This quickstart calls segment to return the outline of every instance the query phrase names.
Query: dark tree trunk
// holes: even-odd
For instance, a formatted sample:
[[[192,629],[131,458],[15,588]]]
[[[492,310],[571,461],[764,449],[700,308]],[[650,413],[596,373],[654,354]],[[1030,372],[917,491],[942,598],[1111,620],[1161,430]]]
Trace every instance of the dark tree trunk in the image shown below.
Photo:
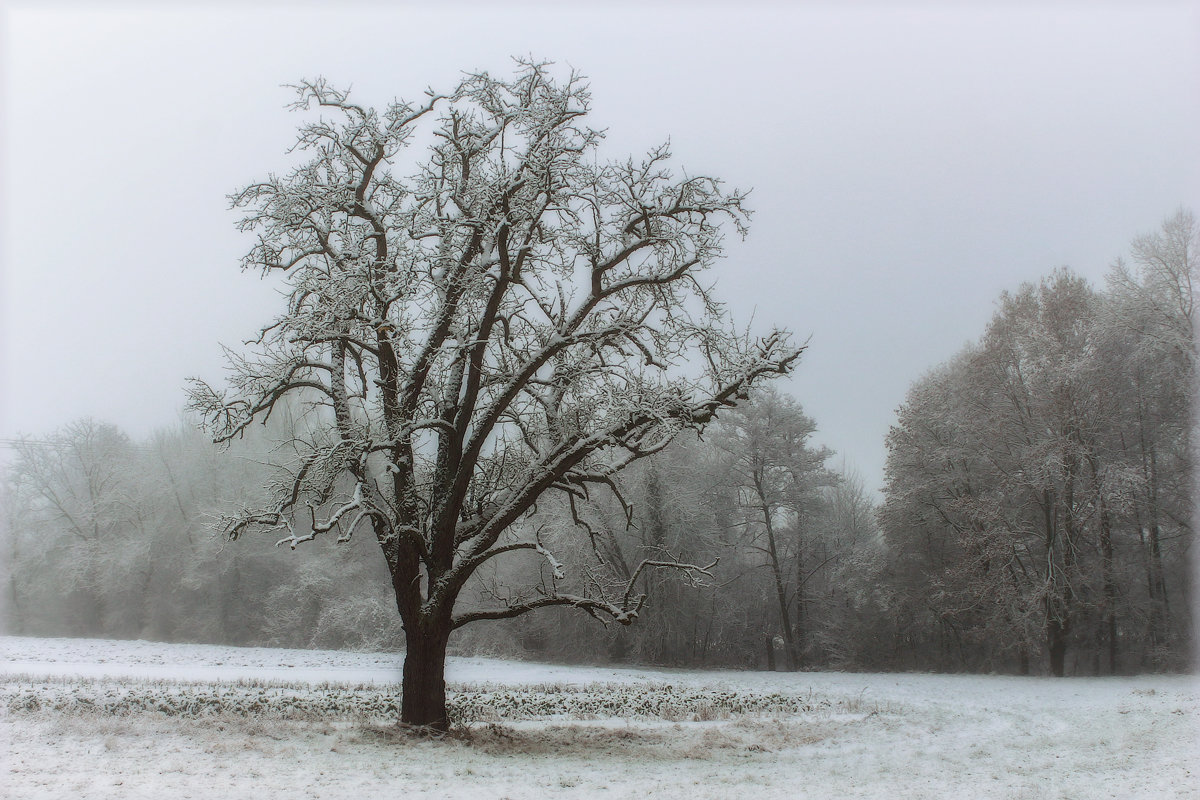
[[[1161,666],[1161,650],[1168,638],[1169,610],[1161,548],[1161,531],[1157,517],[1156,509],[1152,509],[1152,522],[1149,532],[1150,579],[1151,590],[1150,601],[1150,633],[1153,650],[1152,659],[1156,668]]]
[[[800,653],[796,642],[783,575],[783,569],[777,547],[771,509],[760,473],[756,472],[754,476],[754,483],[759,500],[767,539],[771,570],[773,574],[779,610],[781,626],[781,634],[784,640],[787,659],[787,670],[796,671],[800,669]]]
[[[1063,677],[1065,673],[1065,658],[1067,647],[1067,628],[1065,623],[1058,619],[1052,617],[1047,624],[1047,643],[1048,647],[1051,673],[1056,677]]]
[[[708,662],[707,656],[711,633],[716,615],[716,594],[714,591],[711,596],[710,607],[710,612],[706,615],[707,619],[707,624],[701,645],[700,656],[700,666],[706,666]]]
[[[796,564],[795,568],[796,582],[796,611],[794,624],[793,645],[793,670],[799,670],[806,653],[809,636],[808,601],[807,590],[806,561],[804,555],[804,541],[799,520],[797,520],[796,543]]]
[[[441,733],[449,731],[449,721],[446,700],[445,663],[450,627],[447,621],[434,626],[429,630],[422,630],[416,624],[406,629],[406,653],[403,668],[403,685],[401,723],[424,728]]]
[[[1159,498],[1157,474],[1157,451],[1155,445],[1147,442],[1143,431],[1141,444],[1144,476],[1147,482],[1145,502],[1147,507],[1148,523],[1143,535],[1149,534],[1147,573],[1149,600],[1149,623],[1148,627],[1151,665],[1156,668],[1161,668],[1162,647],[1167,639],[1168,617],[1167,599],[1160,541],[1161,536]]]
[[[1069,583],[1071,576],[1065,564],[1056,564],[1057,540],[1060,534],[1056,510],[1056,501],[1051,489],[1043,489],[1041,503],[1043,515],[1047,568],[1047,594],[1044,600],[1046,644],[1049,656],[1051,674],[1057,677],[1064,677],[1068,627],[1067,616],[1070,612]],[[1069,553],[1072,545],[1068,522],[1064,549]]]
[[[413,547],[397,544],[377,528],[376,532],[390,571],[398,610],[405,630],[406,648],[402,677],[401,723],[423,729],[432,733],[445,733],[450,729],[446,703],[445,664],[447,646],[452,627],[453,597],[443,599],[441,607],[431,613],[423,609],[427,599],[421,590],[422,578],[431,583],[435,580],[423,575],[419,556]]]
[[[1100,529],[1102,560],[1103,590],[1105,611],[1104,630],[1107,648],[1108,674],[1115,675],[1117,671],[1118,648],[1116,619],[1117,589],[1114,577],[1114,554],[1111,530],[1111,519],[1105,499],[1101,495],[1100,502]]]

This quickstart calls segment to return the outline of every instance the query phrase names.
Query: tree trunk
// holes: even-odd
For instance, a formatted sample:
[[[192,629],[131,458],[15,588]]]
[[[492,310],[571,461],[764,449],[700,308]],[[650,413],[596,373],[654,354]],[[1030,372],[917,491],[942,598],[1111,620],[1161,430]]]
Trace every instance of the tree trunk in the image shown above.
[[[1147,480],[1147,502],[1149,545],[1148,560],[1149,620],[1150,656],[1153,667],[1157,669],[1162,667],[1162,649],[1167,639],[1169,608],[1168,610],[1160,541],[1161,531],[1159,513],[1159,498],[1157,474],[1157,452],[1153,444],[1148,446],[1143,433],[1142,439],[1143,461],[1143,472]]]
[[[1049,655],[1051,675],[1062,677],[1064,673],[1066,644],[1065,625],[1061,615],[1064,611],[1060,590],[1056,579],[1055,546],[1058,531],[1052,492],[1048,489],[1043,489],[1041,503],[1043,517],[1046,557],[1046,595],[1044,599],[1046,644]]]
[[[802,534],[799,519],[797,519],[796,530],[796,564],[795,568],[796,582],[796,607],[794,625],[794,657],[793,670],[799,670],[806,653],[809,636],[808,601],[806,584],[809,576],[805,576],[806,562],[804,555],[804,538]]]
[[[1065,656],[1067,648],[1067,624],[1052,613],[1047,625],[1047,643],[1049,655],[1051,674],[1056,677],[1065,677]]]
[[[438,623],[429,630],[422,630],[420,625],[406,626],[406,652],[403,668],[403,682],[401,723],[429,729],[442,734],[450,730],[446,701],[445,670],[446,652],[450,630],[449,621]]]
[[[710,603],[710,612],[706,615],[707,623],[701,646],[700,657],[700,666],[707,666],[707,655],[711,633],[716,615],[716,593],[712,591]]]
[[[7,565],[9,570],[8,581],[9,604],[5,621],[6,629],[12,635],[22,635],[25,630],[25,622],[24,613],[18,589],[17,574],[19,560],[15,526],[10,525],[7,532],[9,548]]]
[[[1169,618],[1169,608],[1165,582],[1161,545],[1161,531],[1157,517],[1156,509],[1152,509],[1152,520],[1149,533],[1150,582],[1151,586],[1150,607],[1150,633],[1152,645],[1152,662],[1156,668],[1161,668],[1163,648],[1168,638]]]
[[[1107,648],[1108,674],[1116,675],[1118,650],[1116,619],[1117,589],[1114,578],[1114,555],[1111,528],[1111,519],[1105,499],[1100,496],[1100,531],[1102,558],[1103,592],[1105,609],[1105,619],[1104,630]]]
[[[796,645],[795,632],[792,624],[782,567],[777,547],[770,503],[767,498],[761,475],[756,472],[754,476],[755,488],[760,501],[760,506],[767,538],[770,566],[773,574],[781,622],[781,633],[784,640],[789,670],[796,671],[800,669],[800,654]]]

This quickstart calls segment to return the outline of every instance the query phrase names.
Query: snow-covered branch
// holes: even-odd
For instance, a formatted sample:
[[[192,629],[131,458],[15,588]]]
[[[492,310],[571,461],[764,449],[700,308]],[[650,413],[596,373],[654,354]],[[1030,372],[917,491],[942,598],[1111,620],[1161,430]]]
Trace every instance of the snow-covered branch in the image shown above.
[[[287,402],[320,405],[308,421],[320,431],[273,487],[265,510],[244,513],[229,530],[281,529],[291,547],[335,530],[342,541],[370,523],[385,554],[406,628],[417,632],[446,619],[471,573],[497,554],[530,549],[559,575],[567,564],[540,542],[503,545],[499,538],[550,492],[586,499],[590,486],[606,485],[620,497],[616,476],[631,463],[663,450],[680,431],[700,428],[762,381],[788,372],[802,351],[780,330],[756,340],[739,335],[701,275],[723,254],[725,231],[746,234],[745,194],[711,177],[674,172],[669,148],[660,145],[640,159],[602,160],[597,152],[603,133],[585,126],[591,94],[578,74],[558,80],[548,63],[519,59],[513,78],[470,73],[450,92],[373,109],[319,78],[296,85],[295,110],[321,115],[300,127],[289,170],[252,183],[230,198],[244,216],[239,227],[256,237],[242,265],[274,274],[286,284],[287,310],[254,338],[246,354],[227,353],[232,374],[225,390],[193,380],[191,405],[217,442],[231,440]],[[470,619],[511,617],[545,605],[572,605],[628,624],[641,606],[629,584],[614,602],[580,593],[527,598]],[[673,566],[700,575],[706,568],[665,561],[644,563],[636,572]],[[409,146],[419,139],[430,143],[420,154]]]

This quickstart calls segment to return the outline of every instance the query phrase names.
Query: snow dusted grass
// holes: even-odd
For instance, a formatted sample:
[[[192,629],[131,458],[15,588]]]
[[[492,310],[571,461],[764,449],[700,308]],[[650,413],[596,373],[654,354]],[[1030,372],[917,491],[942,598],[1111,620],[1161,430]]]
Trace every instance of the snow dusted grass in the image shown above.
[[[9,637],[0,640],[0,697],[3,701],[4,787],[10,797],[345,798],[380,796],[467,798],[611,797],[762,798],[1200,798],[1200,749],[1197,725],[1200,687],[1192,676],[1065,680],[976,676],[744,673],[570,667],[452,658],[448,671],[458,728],[444,741],[421,741],[391,724],[399,701],[397,655]]]
[[[227,715],[298,720],[352,720],[395,721],[401,712],[400,687],[318,685],[256,680],[233,683],[201,684],[139,679],[124,680],[10,674],[0,684],[0,701],[8,712],[19,715],[46,712],[116,716],[151,714],[187,718]],[[644,684],[543,685],[524,687],[458,685],[450,690],[449,707],[452,724],[547,719],[593,719],[604,718],[708,721],[749,714],[858,713],[868,704],[876,714],[881,709],[858,698],[828,699],[814,694],[764,693],[648,683]]]

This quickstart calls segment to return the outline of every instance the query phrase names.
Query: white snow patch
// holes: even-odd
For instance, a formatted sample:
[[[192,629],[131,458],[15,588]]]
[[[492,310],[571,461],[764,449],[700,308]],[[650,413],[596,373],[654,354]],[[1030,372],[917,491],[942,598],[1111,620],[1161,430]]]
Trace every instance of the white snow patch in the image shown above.
[[[647,719],[539,720],[474,726],[465,738],[439,742],[412,740],[377,722],[312,721],[228,716],[185,720],[146,713],[117,717],[49,712],[7,714],[0,723],[6,796],[29,798],[369,797],[385,794],[440,798],[647,797],[726,798],[748,793],[759,798],[1200,798],[1200,685],[1194,676],[1060,679],[917,674],[757,673],[555,666],[477,658],[450,659],[449,683],[520,687],[616,684],[655,691],[665,686],[808,695],[829,701],[830,712],[748,715],[698,723]],[[0,637],[0,668],[10,683],[17,673],[112,680],[128,678],[194,681],[280,680],[294,683],[391,684],[398,682],[401,654]]]

